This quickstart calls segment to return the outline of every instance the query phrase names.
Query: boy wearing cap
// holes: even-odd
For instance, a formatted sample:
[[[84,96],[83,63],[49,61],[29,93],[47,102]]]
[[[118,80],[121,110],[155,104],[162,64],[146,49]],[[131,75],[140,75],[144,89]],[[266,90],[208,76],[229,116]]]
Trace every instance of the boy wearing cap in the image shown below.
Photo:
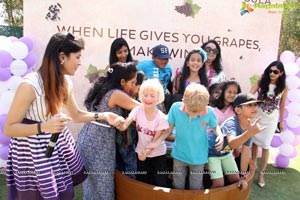
[[[236,115],[227,119],[221,125],[221,129],[224,136],[225,134],[228,143],[227,147],[225,143],[225,149],[238,149],[242,145],[241,157],[240,168],[240,179],[238,183],[238,187],[245,190],[248,186],[246,179],[247,177],[247,170],[249,163],[250,156],[249,151],[250,146],[252,141],[252,136],[256,134],[265,129],[265,128],[259,126],[259,122],[260,118],[255,119],[253,123],[250,122],[251,119],[254,119],[258,111],[258,100],[250,93],[240,93],[235,97],[233,104],[233,108]]]
[[[168,47],[164,45],[161,44],[154,47],[152,53],[152,60],[146,60],[138,63],[137,65],[137,69],[142,70],[145,74],[148,79],[157,78],[162,83],[165,93],[172,76],[172,68],[168,63],[171,58],[170,56]]]

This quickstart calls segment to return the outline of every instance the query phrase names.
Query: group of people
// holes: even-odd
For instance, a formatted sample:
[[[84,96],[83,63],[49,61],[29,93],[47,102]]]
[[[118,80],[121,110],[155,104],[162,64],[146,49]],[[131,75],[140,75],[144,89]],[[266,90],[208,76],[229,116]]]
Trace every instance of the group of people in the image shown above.
[[[98,78],[88,92],[84,103],[87,111],[79,109],[74,97],[72,83],[69,77],[75,74],[76,69],[80,66],[81,52],[84,48],[84,41],[70,34],[56,33],[51,38],[47,45],[40,69],[24,78],[17,91],[7,117],[4,132],[11,137],[6,170],[6,177],[9,199],[72,199],[74,195],[74,186],[83,182],[83,199],[114,199],[114,172],[116,168],[130,177],[147,183],[165,187],[171,186],[167,180],[172,180],[172,187],[178,189],[203,189],[203,171],[208,170],[212,183],[211,188],[221,187],[228,183],[235,183],[242,189],[246,189],[249,160],[251,158],[256,162],[258,146],[262,148],[262,160],[258,183],[261,188],[265,186],[264,173],[268,160],[270,143],[279,119],[281,131],[283,129],[284,107],[287,94],[286,78],[283,64],[279,61],[272,62],[264,71],[258,83],[251,89],[250,93],[242,93],[239,84],[233,80],[227,80],[221,64],[221,49],[217,41],[211,40],[190,51],[186,57],[183,66],[172,80],[172,68],[168,63],[170,56],[168,47],[164,45],[156,45],[152,51],[152,59],[139,62],[133,60],[128,43],[122,38],[117,38],[112,43],[106,75]],[[66,125],[69,120],[78,123],[84,123],[76,144]],[[51,135],[59,133],[52,156],[48,159],[45,154]],[[165,144],[167,140],[174,141],[171,151],[172,163],[172,170],[168,175],[167,149]],[[60,113],[66,113],[66,116],[55,117]],[[235,156],[240,158],[240,162],[235,162]],[[252,155],[249,153],[252,146]]]

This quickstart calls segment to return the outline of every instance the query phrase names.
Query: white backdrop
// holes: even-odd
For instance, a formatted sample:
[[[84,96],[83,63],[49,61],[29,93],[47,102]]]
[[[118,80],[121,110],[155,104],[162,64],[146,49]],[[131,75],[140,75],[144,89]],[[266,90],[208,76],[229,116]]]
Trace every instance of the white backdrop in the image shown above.
[[[170,48],[172,59],[170,63],[174,70],[182,66],[186,53],[192,49],[200,46],[209,39],[215,38],[221,44],[224,70],[228,78],[233,77],[241,84],[243,91],[250,91],[250,77],[256,74],[260,75],[268,64],[277,59],[277,54],[279,42],[281,19],[280,9],[269,10],[256,8],[251,12],[241,15],[242,3],[251,4],[255,3],[268,4],[282,3],[282,0],[244,0],[186,0],[201,9],[192,16],[190,12],[186,12],[188,16],[175,10],[175,7],[184,5],[184,0],[106,0],[91,0],[87,1],[77,0],[65,0],[61,1],[45,0],[41,1],[31,0],[24,0],[24,35],[33,39],[35,46],[33,51],[37,59],[35,70],[39,67],[45,47],[49,39],[55,32],[68,31],[85,39],[86,45],[82,58],[82,65],[73,78],[76,100],[83,109],[83,101],[90,85],[88,80],[84,76],[90,63],[102,69],[108,64],[108,59],[111,42],[117,37],[124,37],[128,42],[135,59],[140,60],[151,59],[150,49],[157,44],[165,44]],[[79,126],[72,125],[72,129],[78,130]]]

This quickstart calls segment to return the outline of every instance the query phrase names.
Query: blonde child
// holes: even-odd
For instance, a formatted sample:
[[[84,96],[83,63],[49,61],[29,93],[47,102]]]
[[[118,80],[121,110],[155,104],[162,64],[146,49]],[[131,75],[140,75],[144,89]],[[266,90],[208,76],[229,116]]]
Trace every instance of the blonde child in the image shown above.
[[[222,147],[223,141],[223,137],[219,127],[217,124],[217,119],[212,108],[208,106],[209,94],[206,88],[199,84],[191,84],[186,87],[183,97],[183,102],[177,102],[173,104],[168,114],[168,119],[170,126],[163,138],[166,137],[175,126],[176,130],[176,137],[171,155],[174,159],[173,168],[173,186],[177,189],[185,189],[185,183],[188,167],[190,172],[189,177],[189,189],[203,189],[203,178],[204,164],[208,162],[208,151],[207,126],[211,127],[214,132],[218,137],[216,139],[216,147],[219,151]]]
[[[136,126],[138,133],[138,141],[136,149],[136,153],[138,154],[138,172],[147,172],[145,173],[140,173],[137,175],[137,179],[147,183],[164,187],[167,187],[167,174],[158,172],[167,172],[167,166],[165,154],[166,154],[166,146],[164,141],[162,141],[153,149],[147,148],[148,144],[156,141],[160,137],[163,130],[168,129],[169,125],[168,126],[167,116],[158,109],[157,105],[164,101],[164,90],[160,82],[156,79],[149,79],[142,83],[139,92],[139,98],[143,105],[134,108],[130,113],[124,124],[120,129],[124,130],[134,121],[136,122]]]

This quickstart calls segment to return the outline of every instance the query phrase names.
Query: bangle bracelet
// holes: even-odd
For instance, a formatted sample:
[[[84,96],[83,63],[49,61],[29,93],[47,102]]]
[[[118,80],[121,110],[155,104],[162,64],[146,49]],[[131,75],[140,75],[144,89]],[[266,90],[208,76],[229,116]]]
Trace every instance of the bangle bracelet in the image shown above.
[[[41,122],[38,122],[37,124],[37,128],[38,134],[42,134],[41,127]]]
[[[245,174],[240,174],[240,178],[243,179],[247,179],[247,175]]]

